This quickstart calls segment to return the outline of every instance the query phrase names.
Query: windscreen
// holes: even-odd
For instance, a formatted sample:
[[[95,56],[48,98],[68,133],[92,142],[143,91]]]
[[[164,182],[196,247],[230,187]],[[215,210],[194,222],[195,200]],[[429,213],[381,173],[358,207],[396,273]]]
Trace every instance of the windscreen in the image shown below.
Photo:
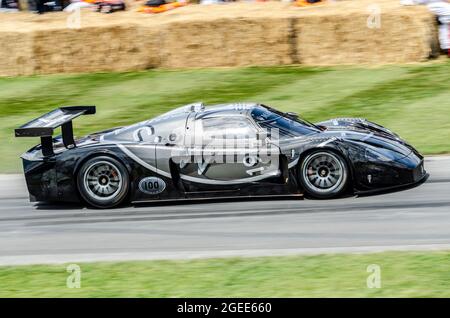
[[[313,134],[320,131],[312,125],[300,119],[295,119],[287,116],[283,113],[279,112],[275,110],[264,107],[257,107],[252,110],[251,115],[252,117],[259,126],[267,131],[270,137],[273,133],[274,129],[277,129],[279,134],[280,138],[289,138],[303,136]]]

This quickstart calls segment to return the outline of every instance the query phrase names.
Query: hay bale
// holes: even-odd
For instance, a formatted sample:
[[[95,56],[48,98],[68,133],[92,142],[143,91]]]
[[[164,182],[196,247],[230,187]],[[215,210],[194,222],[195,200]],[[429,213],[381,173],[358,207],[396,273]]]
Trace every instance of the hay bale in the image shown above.
[[[434,18],[425,6],[401,7],[397,0],[377,0],[381,13],[381,28],[367,28],[368,8],[374,4],[372,0],[334,2],[319,7],[299,8],[287,3],[274,2],[260,3],[238,3],[206,6],[192,5],[157,15],[140,14],[134,10],[106,15],[83,10],[81,29],[67,29],[68,14],[63,12],[47,14],[40,16],[28,13],[4,14],[0,17],[0,75],[12,76],[45,73],[139,70],[156,67],[170,68],[294,64],[320,65],[324,64],[395,63],[417,62],[426,59],[430,53],[436,30]]]
[[[290,49],[288,27],[289,21],[285,19],[262,19],[242,18],[230,19],[226,18],[204,21],[187,21],[170,23],[170,27],[164,28],[161,50],[161,67],[199,67],[222,66],[269,65],[287,64],[292,63],[289,54]]]
[[[33,51],[33,41],[32,34],[25,32],[0,32],[0,76],[32,75],[35,69],[35,63]]]
[[[422,61],[428,58],[431,52],[431,44],[435,30],[433,17],[423,10],[414,10],[413,14],[408,10],[398,12],[381,14],[381,28],[369,28],[367,24],[368,14],[363,12],[331,14],[325,16],[321,15],[312,15],[294,18],[295,31],[297,35],[296,47],[298,54],[298,59],[302,64],[317,65],[375,63],[402,63]]]
[[[118,71],[137,70],[155,67],[159,64],[159,55],[157,43],[157,32],[152,33],[148,30],[143,34],[142,30],[134,26],[118,26],[83,28],[78,30],[66,29],[57,29],[52,32],[36,31],[33,35],[33,55],[36,61],[36,73],[45,73],[80,72],[108,71]]]

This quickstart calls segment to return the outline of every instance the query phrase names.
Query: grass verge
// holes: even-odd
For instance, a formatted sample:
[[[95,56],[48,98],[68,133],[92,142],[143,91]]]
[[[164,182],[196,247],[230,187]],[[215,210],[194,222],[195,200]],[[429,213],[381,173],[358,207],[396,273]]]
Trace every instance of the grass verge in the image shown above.
[[[333,254],[328,255],[252,258],[207,259],[183,261],[143,261],[108,263],[91,263],[79,264],[81,268],[81,289],[70,289],[66,287],[67,276],[66,265],[48,265],[0,267],[0,297],[450,297],[450,251],[436,252],[391,252],[368,254]],[[367,267],[372,264],[380,266],[381,288],[367,288],[367,279],[373,272],[367,272]]]
[[[34,76],[30,77],[0,78],[0,173],[18,172],[22,169],[18,156],[39,141],[32,138],[14,139],[13,129],[42,114],[61,105],[96,105],[98,110],[96,116],[88,116],[75,122],[76,134],[80,135],[106,128],[124,125],[147,119],[183,104],[200,101],[210,104],[241,101],[254,101],[264,103],[286,111],[295,111],[313,122],[337,116],[363,117],[386,126],[397,132],[425,154],[450,153],[450,88],[450,62],[440,62],[403,66],[386,66],[374,68],[348,67],[258,67],[227,69],[167,70],[153,70],[141,72]]]

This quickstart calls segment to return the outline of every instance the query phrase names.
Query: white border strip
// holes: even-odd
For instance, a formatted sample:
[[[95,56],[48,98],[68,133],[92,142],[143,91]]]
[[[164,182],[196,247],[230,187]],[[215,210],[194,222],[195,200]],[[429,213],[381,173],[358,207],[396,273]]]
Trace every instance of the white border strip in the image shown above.
[[[346,253],[355,254],[376,253],[390,251],[446,251],[450,250],[450,244],[421,244],[417,245],[370,246],[346,247],[330,247],[308,248],[276,249],[231,250],[215,251],[199,251],[151,252],[119,253],[64,254],[35,255],[3,256],[0,257],[0,266],[41,264],[60,264],[69,263],[126,261],[149,260],[180,260],[199,259],[218,258],[241,257],[259,257],[282,256],[307,255],[332,254],[339,254]]]

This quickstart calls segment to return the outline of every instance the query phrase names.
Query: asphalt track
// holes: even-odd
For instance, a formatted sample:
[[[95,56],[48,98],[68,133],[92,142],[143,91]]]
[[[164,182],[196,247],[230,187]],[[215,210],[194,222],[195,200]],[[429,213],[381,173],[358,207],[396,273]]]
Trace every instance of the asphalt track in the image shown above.
[[[427,182],[411,189],[379,195],[345,198],[325,201],[300,199],[242,200],[168,204],[138,205],[112,210],[94,210],[75,205],[46,205],[29,203],[23,177],[19,175],[0,175],[0,265],[146,259],[179,259],[209,257],[281,255],[310,253],[347,252],[371,252],[389,250],[411,250],[450,249],[450,157],[432,157],[426,159],[425,167],[431,175]]]

